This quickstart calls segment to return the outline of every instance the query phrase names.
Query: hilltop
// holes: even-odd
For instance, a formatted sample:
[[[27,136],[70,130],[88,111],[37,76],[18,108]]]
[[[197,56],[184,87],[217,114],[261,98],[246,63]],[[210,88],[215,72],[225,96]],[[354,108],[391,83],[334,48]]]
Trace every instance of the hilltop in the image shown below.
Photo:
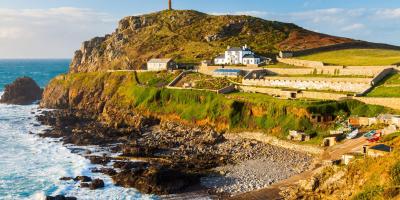
[[[233,16],[229,15],[219,16],[211,15],[191,10],[172,10],[137,16],[126,17],[119,21],[118,27],[113,33],[102,37],[97,37],[83,43],[81,49],[76,51],[71,66],[71,72],[83,72],[104,71],[110,69],[137,69],[143,67],[148,59],[156,57],[170,57],[179,62],[190,63],[212,58],[222,52],[228,46],[240,46],[247,43],[256,52],[261,55],[268,56],[275,54],[280,50],[300,50],[337,44],[353,42],[355,40],[317,33],[302,28],[294,24],[271,21],[249,16]]]

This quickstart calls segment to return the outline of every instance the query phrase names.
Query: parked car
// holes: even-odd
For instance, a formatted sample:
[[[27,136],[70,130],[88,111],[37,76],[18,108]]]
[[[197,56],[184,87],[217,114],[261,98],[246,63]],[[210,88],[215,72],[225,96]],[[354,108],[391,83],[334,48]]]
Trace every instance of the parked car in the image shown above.
[[[375,132],[377,131],[373,130],[371,131],[370,131],[364,134],[363,136],[369,139],[374,135],[377,133]]]
[[[369,138],[368,137],[368,142],[372,142],[370,143],[375,142],[376,142],[380,140],[381,139],[380,134],[376,133],[373,135]]]
[[[358,135],[359,131],[360,130],[356,129],[354,130],[345,137],[348,139],[352,139],[356,137]]]

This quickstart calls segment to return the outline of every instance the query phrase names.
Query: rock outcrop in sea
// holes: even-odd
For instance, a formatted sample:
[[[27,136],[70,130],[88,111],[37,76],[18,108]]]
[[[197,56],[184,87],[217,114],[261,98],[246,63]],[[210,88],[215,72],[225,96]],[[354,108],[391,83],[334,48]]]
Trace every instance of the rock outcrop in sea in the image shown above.
[[[2,96],[0,100],[0,103],[10,104],[23,105],[27,105],[31,104],[36,101],[41,99],[43,91],[33,79],[28,77],[20,77],[22,78],[17,78],[13,83],[5,86],[4,94]]]

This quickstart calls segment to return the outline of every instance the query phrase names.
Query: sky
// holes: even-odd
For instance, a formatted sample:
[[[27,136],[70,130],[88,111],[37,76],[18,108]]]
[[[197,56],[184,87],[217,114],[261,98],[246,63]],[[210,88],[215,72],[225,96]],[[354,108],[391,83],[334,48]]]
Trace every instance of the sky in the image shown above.
[[[0,58],[71,58],[75,50],[79,49],[82,42],[96,36],[102,36],[115,30],[118,20],[126,16],[148,13],[166,9],[168,0],[38,0],[0,0]],[[368,41],[400,45],[400,0],[257,0],[172,0],[174,9],[192,9],[215,15],[228,14],[244,14],[259,17],[263,19],[294,23],[307,29],[323,33]]]

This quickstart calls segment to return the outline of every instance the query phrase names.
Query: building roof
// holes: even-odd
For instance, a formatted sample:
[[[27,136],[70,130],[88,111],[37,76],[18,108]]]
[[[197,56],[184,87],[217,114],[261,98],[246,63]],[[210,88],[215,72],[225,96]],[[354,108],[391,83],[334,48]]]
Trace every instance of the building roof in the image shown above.
[[[260,56],[253,54],[248,54],[244,56],[242,57],[244,58],[260,58]]]
[[[168,63],[173,59],[169,58],[165,58],[157,59],[159,58],[155,58],[151,59],[147,62],[150,63]]]
[[[230,69],[220,68],[222,69],[218,69],[213,72],[217,73],[240,73],[244,70],[238,69]]]
[[[230,47],[230,49],[229,47],[227,51],[242,51],[244,50],[240,47]]]
[[[381,151],[387,152],[391,152],[392,147],[391,149],[391,147],[384,144],[379,144],[370,148],[371,149]]]

